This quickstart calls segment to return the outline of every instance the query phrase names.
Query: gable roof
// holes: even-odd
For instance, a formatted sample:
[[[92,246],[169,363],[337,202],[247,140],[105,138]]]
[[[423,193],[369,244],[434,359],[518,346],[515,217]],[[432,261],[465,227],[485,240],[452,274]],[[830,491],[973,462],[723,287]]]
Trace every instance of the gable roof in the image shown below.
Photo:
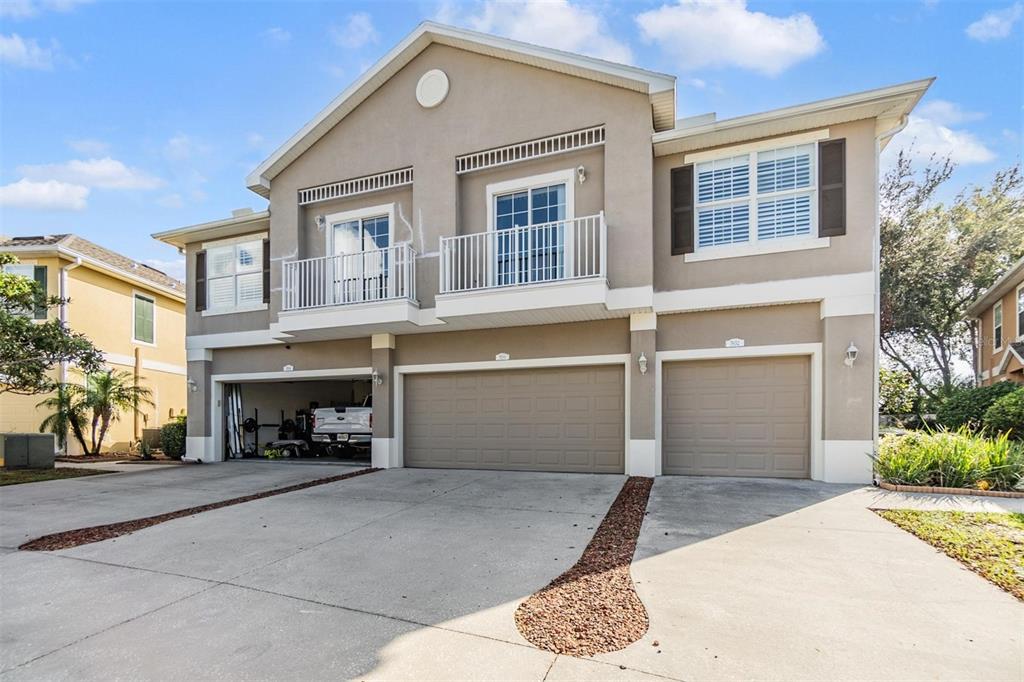
[[[150,266],[120,254],[73,234],[50,235],[15,237],[0,237],[0,251],[13,253],[26,252],[56,252],[73,258],[78,257],[119,273],[130,279],[141,280],[174,297],[184,300],[185,287],[182,282]]]
[[[1020,364],[1024,366],[1024,342],[1015,342],[1009,344],[1000,362],[992,376],[996,376],[1005,373],[1010,361],[1011,357],[1016,357]]]
[[[966,316],[970,318],[977,318],[997,301],[1007,294],[1011,289],[1020,284],[1024,283],[1024,257],[1015,263],[990,287],[986,290],[972,303],[968,306]]]
[[[628,89],[648,95],[651,102],[653,127],[655,131],[672,129],[675,117],[675,77],[630,66],[432,22],[426,20],[407,36],[254,170],[246,179],[248,188],[268,198],[270,181],[428,46],[436,43],[566,74]]]

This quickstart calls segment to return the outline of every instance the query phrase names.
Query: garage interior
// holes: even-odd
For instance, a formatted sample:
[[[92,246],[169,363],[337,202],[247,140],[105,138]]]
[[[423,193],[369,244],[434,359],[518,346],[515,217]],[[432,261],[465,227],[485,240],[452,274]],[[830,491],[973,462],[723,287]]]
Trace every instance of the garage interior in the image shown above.
[[[312,442],[312,413],[316,408],[359,407],[372,392],[372,385],[369,376],[350,379],[313,379],[292,381],[250,382],[226,384],[224,393],[226,436],[225,452],[229,458],[266,458],[266,450],[274,443],[301,441],[305,446],[297,444],[293,447],[273,447],[284,452],[283,460],[293,460],[297,458],[314,458],[318,461],[358,461],[364,463],[369,461],[369,449],[325,449]]]

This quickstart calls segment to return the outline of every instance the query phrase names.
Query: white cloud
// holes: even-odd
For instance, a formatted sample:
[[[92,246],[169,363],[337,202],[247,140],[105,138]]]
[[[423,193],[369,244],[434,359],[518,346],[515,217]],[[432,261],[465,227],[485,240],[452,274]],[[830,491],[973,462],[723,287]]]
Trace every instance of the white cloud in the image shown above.
[[[895,142],[887,147],[883,154],[883,162],[887,165],[891,164],[900,150],[919,160],[926,160],[933,156],[941,158],[949,157],[955,164],[964,165],[988,163],[996,159],[996,154],[972,133],[965,130],[952,129],[938,121],[918,115],[912,115],[906,128],[900,133]]]
[[[68,144],[70,148],[79,153],[91,156],[97,156],[105,154],[109,151],[109,144],[100,140],[89,138],[70,140]]]
[[[16,182],[0,187],[0,206],[46,210],[83,210],[86,206],[86,200],[90,191],[88,187],[54,180],[34,181],[23,178]]]
[[[985,118],[985,113],[964,110],[960,105],[946,100],[933,99],[918,107],[917,112],[918,117],[929,119],[941,125],[954,125],[979,120]]]
[[[256,132],[249,132],[246,137],[246,142],[249,147],[260,148],[264,146],[265,142],[264,136]]]
[[[349,16],[343,26],[331,26],[330,34],[333,41],[339,46],[350,49],[358,49],[368,44],[375,43],[379,40],[379,35],[375,27],[371,16],[365,12],[358,12]]]
[[[982,17],[966,27],[965,31],[968,37],[978,41],[985,42],[1007,38],[1011,33],[1015,24],[1024,16],[1024,3],[1018,2],[1004,9],[987,11]]]
[[[59,46],[54,40],[49,47],[41,47],[35,39],[25,39],[16,33],[9,35],[0,35],[0,64],[6,64],[14,67],[38,70],[52,70],[60,52]]]
[[[91,3],[92,0],[1,0],[0,5],[0,17],[5,17],[13,19],[25,19],[34,17],[47,10],[65,13],[74,10],[77,6]]]
[[[604,18],[593,7],[586,7],[564,0],[529,0],[519,3],[501,2],[497,0],[488,0],[481,4],[476,14],[457,13],[452,5],[444,4],[439,11],[439,18],[460,23],[474,30],[502,35],[516,40],[583,54],[619,63],[631,63],[634,57],[630,47],[613,36]]]
[[[184,281],[185,277],[185,258],[171,260],[149,259],[142,261],[146,264],[166,274],[179,280]]]
[[[691,78],[683,80],[686,84],[697,89],[704,89],[707,87],[707,83],[705,80],[698,78]]]
[[[206,153],[210,150],[209,146],[194,138],[183,133],[179,133],[168,140],[164,148],[164,152],[166,157],[172,160],[179,161],[187,160]]]
[[[289,43],[292,37],[291,33],[285,29],[278,27],[272,27],[260,34],[269,42],[275,44],[283,45]]]
[[[675,61],[678,68],[685,71],[711,67],[739,67],[771,76],[777,75],[794,65],[819,53],[824,49],[825,43],[813,19],[803,12],[781,17],[748,10],[745,0],[679,0],[678,4],[668,5],[639,14],[636,19],[644,39],[655,44]]]
[[[162,185],[163,181],[138,169],[129,167],[122,162],[109,157],[81,160],[72,160],[58,164],[23,165],[18,167],[18,172],[27,179],[35,181],[52,180],[95,188],[110,189],[143,190],[156,188]]]

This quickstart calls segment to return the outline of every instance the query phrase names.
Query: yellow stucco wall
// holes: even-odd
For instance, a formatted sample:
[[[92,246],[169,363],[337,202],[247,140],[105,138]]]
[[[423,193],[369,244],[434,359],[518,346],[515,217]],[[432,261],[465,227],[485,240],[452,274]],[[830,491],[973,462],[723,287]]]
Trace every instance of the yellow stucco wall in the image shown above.
[[[183,302],[141,283],[125,281],[106,271],[87,265],[82,265],[68,271],[68,303],[67,320],[72,329],[89,337],[106,356],[110,369],[133,372],[138,351],[140,383],[150,388],[154,405],[140,410],[139,429],[157,427],[167,422],[170,416],[182,414],[186,406],[185,307]],[[3,394],[0,398],[0,432],[37,431],[47,411],[34,407],[47,396],[18,396]],[[133,299],[136,292],[155,298],[155,338],[152,344],[133,341]],[[105,450],[124,450],[136,438],[134,416],[127,412],[110,430],[105,441]],[[60,269],[71,262],[57,257],[26,257],[21,258],[21,263],[47,266],[47,291],[57,296],[60,286]],[[70,371],[68,381],[82,381],[81,375]],[[50,317],[58,317],[58,308],[49,311]]]

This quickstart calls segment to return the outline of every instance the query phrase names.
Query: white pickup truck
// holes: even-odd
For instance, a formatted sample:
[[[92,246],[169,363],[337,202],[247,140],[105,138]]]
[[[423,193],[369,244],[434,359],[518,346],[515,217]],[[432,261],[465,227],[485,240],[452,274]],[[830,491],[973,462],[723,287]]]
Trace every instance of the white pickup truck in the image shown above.
[[[373,418],[372,413],[372,396],[367,396],[364,400],[362,406],[318,408],[313,413],[313,427],[311,437],[314,444],[328,451],[350,448],[368,449],[371,444]]]

